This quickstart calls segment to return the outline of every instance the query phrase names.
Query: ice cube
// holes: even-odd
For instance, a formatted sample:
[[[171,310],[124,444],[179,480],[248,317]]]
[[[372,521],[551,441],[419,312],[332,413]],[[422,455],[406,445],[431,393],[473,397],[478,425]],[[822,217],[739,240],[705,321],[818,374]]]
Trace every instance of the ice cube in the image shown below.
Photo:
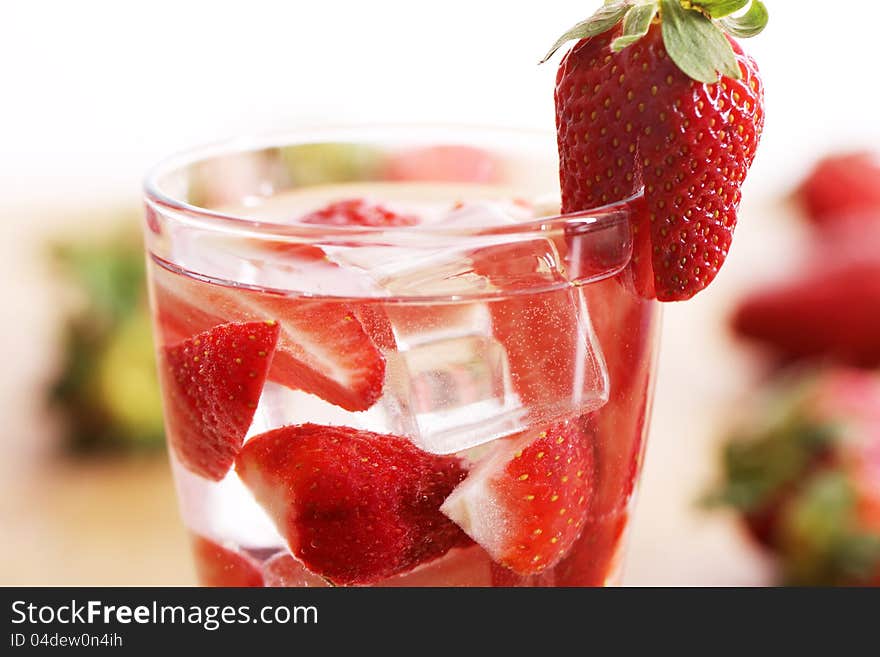
[[[401,308],[389,313],[397,332],[406,327],[399,342],[399,351],[387,355],[385,405],[394,400],[397,412],[412,418],[411,423],[397,421],[417,445],[429,452],[445,454],[463,452],[536,424],[592,412],[607,402],[609,386],[605,363],[579,290],[570,286],[541,293],[514,295],[487,302],[474,302],[453,306],[459,316],[452,318],[446,306]],[[418,314],[402,322],[401,317],[407,311]],[[457,320],[444,323],[445,317]]]
[[[194,474],[178,463],[172,453],[171,462],[178,494],[180,512],[184,523],[190,530],[219,542],[229,541],[253,548],[279,547],[284,545],[284,541],[267,515],[232,470],[219,482],[210,481]]]
[[[412,416],[400,406],[401,400],[393,396],[385,395],[368,410],[360,412],[350,412],[323,400],[316,396],[271,382],[266,382],[258,408],[246,439],[282,426],[309,423],[337,426],[344,426],[380,433],[390,433],[401,436],[412,436],[417,431]]]
[[[394,335],[394,347],[385,349],[386,373],[384,396],[371,411],[384,426],[378,429],[405,435],[425,451],[442,454],[465,452],[524,429],[532,423],[593,411],[606,401],[608,386],[604,362],[578,289],[567,281],[555,242],[535,234],[470,236],[411,234],[401,243],[402,231],[395,234],[394,246],[340,247],[328,252],[333,260],[363,271],[395,300],[382,305]],[[517,219],[512,209],[495,204],[467,204],[448,212],[443,225],[481,225],[509,223]],[[423,296],[436,296],[439,300],[421,301]],[[533,211],[522,207],[522,217]]]
[[[413,426],[409,435],[416,445],[432,453],[447,454],[467,450],[518,430],[527,415],[514,392],[504,348],[488,334],[477,334],[437,339],[417,344],[389,356],[386,368],[386,403],[393,402],[402,413],[413,419]]]
[[[515,236],[504,238],[489,236],[483,239],[469,237],[463,240],[458,235],[438,233],[428,236],[403,230],[395,232],[386,245],[381,243],[381,236],[374,237],[375,246],[362,245],[355,248],[340,246],[325,246],[326,255],[334,262],[366,272],[375,284],[392,296],[485,294],[493,289],[486,277],[474,271],[468,255],[483,244],[489,246],[501,239],[513,240],[522,239]],[[432,227],[454,228],[499,227],[527,220],[532,217],[532,210],[527,203],[495,202],[472,202],[459,204],[429,222]]]
[[[524,222],[534,217],[533,209],[528,202],[500,201],[478,201],[457,204],[449,211],[436,220],[436,224],[445,227],[494,227],[507,225],[519,222]]]

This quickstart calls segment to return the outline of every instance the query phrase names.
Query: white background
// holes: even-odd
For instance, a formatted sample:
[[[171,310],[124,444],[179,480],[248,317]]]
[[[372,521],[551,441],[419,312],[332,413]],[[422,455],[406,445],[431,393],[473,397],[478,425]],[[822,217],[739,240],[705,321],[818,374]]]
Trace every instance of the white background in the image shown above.
[[[236,134],[324,122],[422,120],[553,127],[552,88],[555,64],[534,65],[561,32],[590,13],[599,1],[512,2],[495,0],[395,1],[284,0],[243,2],[159,0],[148,2],[93,1],[5,2],[0,29],[0,72],[3,90],[0,105],[0,203],[89,198],[97,194],[135,195],[142,170],[169,151]],[[805,158],[832,144],[879,142],[876,13],[872,3],[842,3],[819,0],[768,0],[772,25],[747,47],[759,59],[767,87],[768,134],[750,185],[774,185],[790,171],[802,169]]]
[[[234,135],[323,123],[424,121],[552,128],[555,62],[538,68],[536,62],[560,33],[598,7],[599,1],[518,2],[490,0],[430,2],[304,0],[232,2],[5,1],[0,19],[0,276],[6,285],[0,312],[0,407],[3,419],[0,505],[8,555],[33,554],[34,570],[15,565],[24,583],[84,582],[63,568],[71,553],[96,564],[86,582],[175,582],[191,573],[182,549],[163,554],[138,540],[134,527],[106,540],[101,532],[127,518],[136,526],[151,510],[123,507],[119,515],[95,515],[101,492],[74,472],[79,489],[58,477],[55,498],[41,497],[55,474],[26,468],[27,457],[38,455],[53,433],[42,404],[43,386],[57,358],[56,310],[42,253],[45,238],[61,228],[84,231],[90,211],[116,203],[136,207],[143,170],[169,152]],[[724,329],[729,306],[741,291],[796,256],[799,233],[789,207],[780,202],[815,157],[831,148],[880,146],[876,10],[870,2],[849,3],[814,0],[769,0],[771,27],[745,46],[759,60],[767,90],[766,135],[745,191],[745,202],[731,258],[710,290],[689,303],[667,306],[654,420],[626,581],[637,584],[737,584],[765,582],[765,566],[728,518],[696,512],[693,502],[711,478],[724,418],[737,412],[737,397],[754,385],[756,363],[729,341]],[[56,525],[30,510],[77,498],[73,490],[84,491],[86,501],[72,510],[59,506]],[[131,531],[126,558],[119,562],[117,542]],[[110,567],[124,562],[126,570],[120,575]],[[131,501],[141,496],[132,484]]]

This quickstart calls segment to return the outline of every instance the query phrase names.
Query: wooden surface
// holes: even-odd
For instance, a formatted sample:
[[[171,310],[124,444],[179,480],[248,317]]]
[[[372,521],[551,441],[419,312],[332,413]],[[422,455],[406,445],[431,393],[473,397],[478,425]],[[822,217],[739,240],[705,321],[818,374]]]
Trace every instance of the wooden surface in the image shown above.
[[[57,358],[53,325],[57,307],[39,256],[43,237],[54,229],[53,217],[46,216],[39,231],[17,232],[15,224],[0,224],[0,267],[5,267],[6,280],[15,280],[5,305],[0,357],[6,372],[0,380],[0,407],[5,412],[0,444],[5,456],[0,465],[0,584],[192,584],[193,578],[185,536],[178,518],[174,491],[165,457],[143,460],[66,461],[54,455],[53,442],[57,429],[42,405],[40,392]],[[782,207],[747,208],[731,260],[711,290],[688,303],[666,306],[653,426],[624,579],[628,585],[760,585],[770,580],[770,564],[746,542],[737,524],[725,514],[706,514],[695,502],[714,476],[717,439],[725,422],[758,374],[758,362],[728,340],[723,321],[735,294],[797,257],[797,249],[788,249],[779,257],[775,244],[797,242],[799,234]]]

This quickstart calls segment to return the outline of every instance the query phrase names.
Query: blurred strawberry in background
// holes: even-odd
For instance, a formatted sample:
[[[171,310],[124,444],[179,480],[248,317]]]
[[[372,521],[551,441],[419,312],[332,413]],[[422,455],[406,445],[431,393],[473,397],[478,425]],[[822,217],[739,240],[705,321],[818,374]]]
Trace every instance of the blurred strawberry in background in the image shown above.
[[[49,403],[62,416],[65,448],[74,452],[113,450],[152,449],[162,445],[164,435],[146,292],[144,261],[137,211],[120,212],[119,229],[97,240],[89,237],[59,241],[51,248],[51,258],[58,280],[66,289],[63,333],[63,354],[60,370],[49,391]]]
[[[827,371],[800,371],[783,375],[767,388],[742,426],[733,431],[723,453],[723,482],[712,498],[714,502],[739,511],[753,539],[779,556],[783,583],[799,585],[880,585],[880,375],[857,370],[838,369]]]
[[[880,366],[880,157],[867,153],[855,153],[828,157],[820,161],[798,188],[795,197],[804,211],[803,216],[811,228],[811,246],[799,269],[782,281],[758,288],[741,300],[732,318],[732,328],[738,336],[762,346],[777,361],[818,359],[866,368]]]
[[[868,368],[880,365],[880,240],[875,245],[878,250],[872,261],[829,254],[827,258],[817,257],[813,265],[784,281],[758,289],[742,300],[733,317],[732,324],[737,334],[764,347],[773,358],[783,361],[818,358],[855,366]]]
[[[842,224],[853,223],[857,224],[880,223],[880,155],[869,152],[855,152],[829,156],[820,161],[796,191],[796,198],[803,208],[806,218],[818,229],[832,229]]]
[[[864,152],[834,155],[821,160],[798,187],[794,196],[809,231],[808,245],[798,267],[781,280],[757,287],[739,301],[730,319],[735,336],[762,350],[771,369],[760,399],[746,421],[732,432],[722,454],[722,484],[713,496],[713,502],[738,510],[753,539],[779,558],[781,582],[799,585],[880,585],[880,372],[880,216],[880,157]]]

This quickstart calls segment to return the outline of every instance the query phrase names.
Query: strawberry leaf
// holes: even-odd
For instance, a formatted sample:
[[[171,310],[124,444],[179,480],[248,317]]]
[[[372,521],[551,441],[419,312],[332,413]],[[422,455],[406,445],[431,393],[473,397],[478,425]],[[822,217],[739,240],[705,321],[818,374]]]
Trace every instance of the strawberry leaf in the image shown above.
[[[614,40],[611,47],[614,52],[618,52],[640,39],[646,35],[655,16],[658,10],[658,4],[655,0],[635,5],[628,10],[623,21],[623,35]]]
[[[713,18],[717,19],[722,18],[736,12],[745,7],[749,4],[749,0],[698,0],[694,2],[691,2],[691,6],[698,8]]]
[[[554,44],[545,56],[539,63],[543,63],[550,59],[560,47],[572,40],[577,40],[602,34],[616,25],[624,16],[632,4],[631,0],[616,0],[608,2],[589,18],[575,25],[561,36]]]
[[[741,38],[748,38],[758,35],[766,26],[769,19],[769,13],[764,3],[759,0],[754,0],[746,13],[739,17],[731,17],[723,18],[720,22],[722,27],[725,31],[733,36]]]
[[[731,78],[740,79],[742,74],[729,41],[719,27],[708,18],[697,10],[684,8],[678,0],[661,0],[662,23],[662,35],[667,52],[676,65],[686,74],[695,80],[709,84],[717,82],[720,74]]]

